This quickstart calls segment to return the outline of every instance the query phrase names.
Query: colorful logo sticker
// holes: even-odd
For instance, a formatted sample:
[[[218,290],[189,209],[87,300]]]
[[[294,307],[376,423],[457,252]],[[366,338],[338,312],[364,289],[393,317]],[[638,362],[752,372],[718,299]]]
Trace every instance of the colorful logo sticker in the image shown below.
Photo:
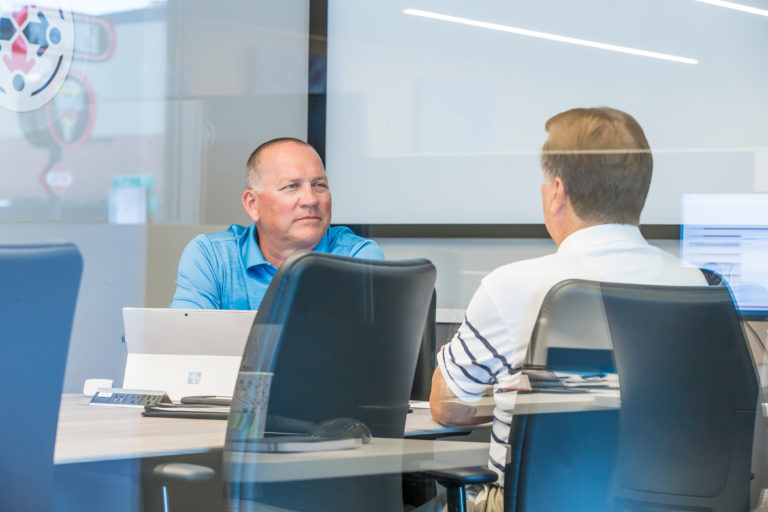
[[[0,6],[0,107],[19,112],[31,111],[43,106],[55,96],[65,79],[70,68],[74,43],[74,25],[72,13],[68,10],[30,5],[2,2]]]
[[[95,100],[93,91],[85,76],[75,71],[70,71],[55,98],[44,106],[49,130],[56,143],[63,148],[76,148],[84,145],[91,135],[95,121]]]

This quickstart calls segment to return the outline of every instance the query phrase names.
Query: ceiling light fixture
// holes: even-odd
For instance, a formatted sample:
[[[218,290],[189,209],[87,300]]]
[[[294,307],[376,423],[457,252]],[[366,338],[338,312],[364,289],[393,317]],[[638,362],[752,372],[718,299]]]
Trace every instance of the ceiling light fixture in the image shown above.
[[[745,12],[758,15],[764,16],[768,16],[768,10],[745,5],[727,1],[719,0],[697,0],[699,2]]]
[[[615,45],[553,34],[492,23],[415,9],[404,9],[402,13],[410,15],[433,19],[515,34],[588,47],[664,60],[688,64],[699,64],[697,59]]]

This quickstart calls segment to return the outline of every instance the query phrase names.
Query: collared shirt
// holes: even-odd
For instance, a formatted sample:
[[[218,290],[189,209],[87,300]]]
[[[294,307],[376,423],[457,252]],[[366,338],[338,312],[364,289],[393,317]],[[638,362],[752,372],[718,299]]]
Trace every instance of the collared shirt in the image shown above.
[[[562,242],[556,253],[538,258],[515,262],[498,268],[485,277],[468,306],[464,322],[455,336],[438,355],[438,364],[448,387],[465,402],[477,402],[488,386],[493,386],[495,405],[488,467],[497,471],[503,485],[503,471],[516,394],[505,390],[519,386],[519,377],[535,322],[545,295],[557,282],[574,278],[611,282],[668,285],[707,285],[701,272],[668,253],[647,243],[636,226],[611,224],[603,224],[582,229],[573,233]]]
[[[245,310],[258,309],[269,284],[278,269],[265,259],[258,245],[258,236],[254,224],[248,227],[233,224],[224,232],[199,235],[188,244],[180,259],[176,283],[177,288],[170,308],[213,309],[232,309]],[[349,228],[337,226],[329,229],[313,251],[324,253],[378,260],[384,260],[383,252],[375,242],[355,235]]]

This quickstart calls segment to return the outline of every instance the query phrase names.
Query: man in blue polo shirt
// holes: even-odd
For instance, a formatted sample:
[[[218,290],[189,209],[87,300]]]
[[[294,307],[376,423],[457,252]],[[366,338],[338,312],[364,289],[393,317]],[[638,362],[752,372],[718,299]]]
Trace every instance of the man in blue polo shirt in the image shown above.
[[[172,308],[237,309],[258,309],[269,283],[282,263],[296,252],[311,251],[371,259],[384,259],[382,251],[375,242],[357,236],[345,227],[329,227],[331,216],[331,195],[322,161],[312,146],[296,138],[277,138],[262,144],[251,154],[246,167],[246,189],[242,195],[242,204],[253,222],[248,228],[234,224],[223,232],[199,235],[188,244],[181,256]]]

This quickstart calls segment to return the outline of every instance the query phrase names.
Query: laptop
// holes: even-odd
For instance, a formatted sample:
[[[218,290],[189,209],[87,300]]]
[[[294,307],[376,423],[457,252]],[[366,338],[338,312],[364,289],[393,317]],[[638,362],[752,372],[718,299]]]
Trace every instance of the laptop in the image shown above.
[[[127,357],[123,385],[124,389],[165,391],[176,403],[185,396],[232,396],[242,356],[256,311],[147,308],[135,308],[125,307],[123,313]]]

